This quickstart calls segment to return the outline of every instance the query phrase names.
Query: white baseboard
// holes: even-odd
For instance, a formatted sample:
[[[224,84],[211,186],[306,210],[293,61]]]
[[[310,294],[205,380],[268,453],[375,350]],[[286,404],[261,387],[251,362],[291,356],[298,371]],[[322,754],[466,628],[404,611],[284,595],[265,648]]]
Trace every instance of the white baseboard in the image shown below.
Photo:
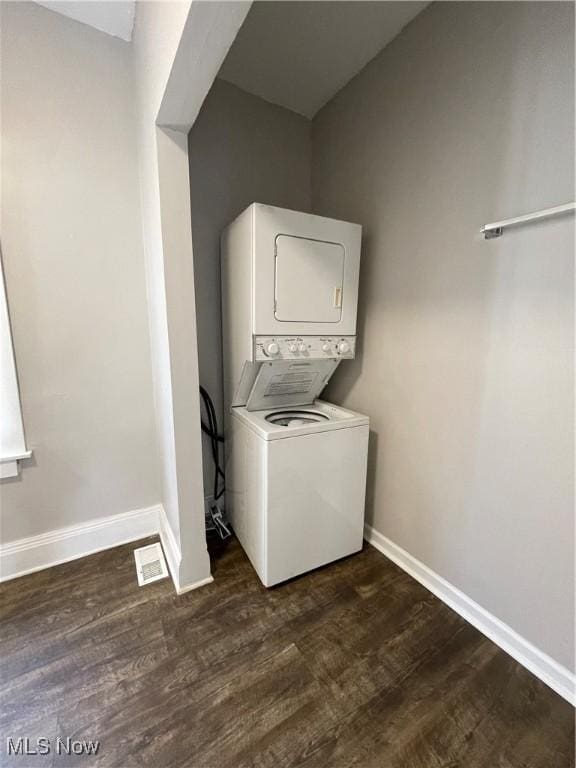
[[[393,542],[370,526],[366,524],[364,537],[367,541],[441,600],[557,693],[572,704],[576,706],[576,675],[561,665],[524,638],[465,594]]]
[[[67,527],[0,545],[0,581],[5,581],[126,543],[157,534],[160,504],[149,507],[93,520],[81,525]]]
[[[158,518],[158,531],[168,566],[176,591],[179,592],[179,570],[181,558],[181,551],[167,518],[165,510],[161,507]]]
[[[209,577],[187,585],[180,587],[181,586],[176,587],[177,594],[181,595],[213,582],[213,577],[209,575]]]
[[[169,523],[165,510],[161,506],[159,517],[159,533],[167,563],[177,594],[180,595],[198,588],[212,582],[214,577],[210,576],[191,584],[180,585],[180,571],[181,553],[180,548],[174,536],[172,528]]]
[[[192,584],[180,586],[179,577],[181,554],[162,504],[93,520],[81,525],[67,527],[0,545],[0,582],[9,580],[150,536],[159,535],[177,595],[212,582],[212,576]]]

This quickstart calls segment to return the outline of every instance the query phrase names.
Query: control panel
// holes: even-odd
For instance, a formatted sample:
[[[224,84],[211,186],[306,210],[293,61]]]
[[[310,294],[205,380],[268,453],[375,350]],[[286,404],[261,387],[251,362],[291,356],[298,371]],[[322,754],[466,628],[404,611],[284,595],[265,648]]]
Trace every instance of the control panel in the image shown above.
[[[338,359],[342,358],[353,359],[355,355],[355,336],[347,336],[343,337],[333,336],[269,337],[255,336],[254,341],[254,361],[269,361],[277,359],[325,359],[329,358]]]

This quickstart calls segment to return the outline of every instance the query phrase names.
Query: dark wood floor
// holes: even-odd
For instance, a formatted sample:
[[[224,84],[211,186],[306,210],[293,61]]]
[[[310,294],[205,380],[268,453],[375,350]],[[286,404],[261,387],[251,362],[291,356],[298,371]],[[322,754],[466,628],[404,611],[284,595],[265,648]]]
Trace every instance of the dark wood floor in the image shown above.
[[[131,544],[7,583],[1,587],[2,701],[1,764],[21,767],[78,765],[107,767],[274,768],[479,768],[574,768],[574,712],[570,706],[371,547],[346,560],[271,590],[263,589],[239,546],[234,542],[213,557],[214,584],[176,598],[169,579],[143,588],[137,587]],[[97,756],[6,756],[7,737],[51,738],[96,739],[102,742]]]

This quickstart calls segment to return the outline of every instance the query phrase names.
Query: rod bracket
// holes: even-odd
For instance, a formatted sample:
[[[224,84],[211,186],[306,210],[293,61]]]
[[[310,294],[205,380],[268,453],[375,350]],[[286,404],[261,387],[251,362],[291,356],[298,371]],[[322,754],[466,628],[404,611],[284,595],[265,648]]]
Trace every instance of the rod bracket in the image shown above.
[[[482,233],[486,240],[493,239],[497,238],[502,236],[503,232],[503,227],[496,227],[494,228],[483,228]]]

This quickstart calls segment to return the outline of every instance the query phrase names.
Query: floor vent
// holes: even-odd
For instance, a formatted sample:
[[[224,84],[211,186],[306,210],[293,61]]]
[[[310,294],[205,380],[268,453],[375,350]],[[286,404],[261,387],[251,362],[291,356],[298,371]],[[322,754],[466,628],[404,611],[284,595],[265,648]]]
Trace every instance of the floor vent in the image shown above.
[[[163,552],[160,543],[157,543],[133,550],[136,564],[137,576],[139,587],[151,583],[167,577],[168,572]]]

